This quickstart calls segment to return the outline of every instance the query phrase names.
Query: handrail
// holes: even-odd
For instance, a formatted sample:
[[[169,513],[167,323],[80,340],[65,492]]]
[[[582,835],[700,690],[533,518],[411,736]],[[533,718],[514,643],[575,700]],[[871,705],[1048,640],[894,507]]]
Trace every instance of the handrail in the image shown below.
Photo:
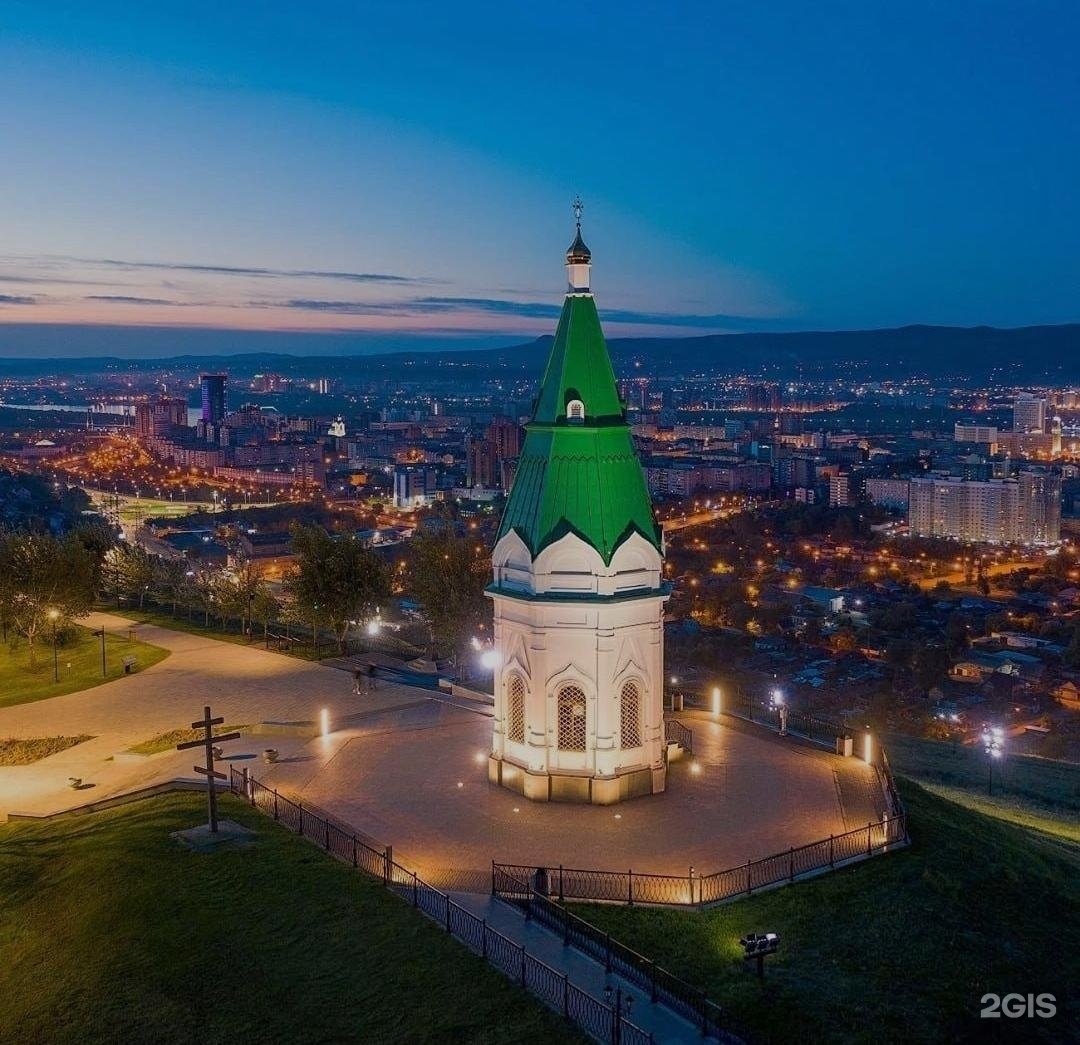
[[[394,894],[404,898],[480,956],[602,1045],[655,1045],[653,1036],[626,1018],[617,1006],[609,1005],[572,983],[568,974],[556,970],[452,900],[448,895],[429,885],[416,874],[394,861],[390,847],[380,852],[331,820],[263,785],[247,772],[230,767],[229,790],[247,801],[253,807],[324,848],[326,852],[379,879]],[[493,892],[498,873],[493,865]]]
[[[564,945],[570,945],[604,964],[607,971],[615,971],[647,991],[652,1002],[663,1004],[694,1023],[704,1036],[714,1037],[721,1041],[739,1041],[741,1033],[730,1016],[701,990],[686,982],[573,913],[563,904],[557,903],[530,883],[493,862],[493,894],[522,908],[528,918],[535,918],[563,937]]]
[[[702,907],[783,882],[791,882],[808,874],[881,854],[907,842],[906,814],[900,813],[849,831],[705,875],[696,875],[691,868],[686,876],[554,866],[531,866],[496,863],[496,867],[526,880],[540,870],[549,884],[547,895],[556,895],[561,903],[565,899],[621,903]]]
[[[665,718],[664,722],[665,732],[665,743],[677,743],[688,753],[693,753],[693,733],[684,723],[676,719]]]

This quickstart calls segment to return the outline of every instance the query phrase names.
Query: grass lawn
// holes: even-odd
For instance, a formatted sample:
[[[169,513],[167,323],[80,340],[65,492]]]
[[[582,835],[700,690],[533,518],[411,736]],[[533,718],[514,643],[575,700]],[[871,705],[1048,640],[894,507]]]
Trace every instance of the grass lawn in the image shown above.
[[[169,750],[175,750],[177,744],[197,740],[203,739],[205,735],[204,729],[180,728],[159,734],[145,741],[128,748],[129,752],[142,755],[150,755]],[[241,731],[250,727],[246,725],[238,725],[224,724],[216,731],[220,734],[226,732]]]
[[[210,856],[183,850],[168,833],[200,823],[205,813],[197,795],[172,795],[77,819],[0,826],[0,993],[0,1040],[60,1043],[120,1041],[166,1043],[368,1042],[372,1043],[578,1041],[571,1028],[373,880],[339,863],[228,796],[221,803],[226,815],[258,831],[257,845]]]
[[[253,625],[253,639],[241,634],[239,620],[232,620],[224,630],[219,621],[212,618],[209,627],[204,625],[204,615],[196,612],[190,619],[181,608],[174,617],[168,607],[146,605],[142,608],[102,604],[101,610],[138,622],[149,623],[187,633],[202,635],[224,641],[266,648],[260,624]],[[317,660],[341,655],[336,643],[325,632],[320,637],[318,648],[313,655],[310,629],[297,629],[294,624],[289,630],[291,641],[287,649],[277,649],[271,637],[270,650],[306,660]],[[423,650],[399,638],[395,634],[385,632],[374,638],[358,634],[350,635],[348,643],[349,654],[369,650],[403,658],[411,658],[422,654]],[[270,629],[273,635],[282,635],[286,632],[283,624],[274,624]]]
[[[923,781],[970,791],[974,795],[988,796],[988,761],[981,745],[958,745],[892,733],[884,741],[892,767],[897,774]],[[1036,809],[1058,812],[1080,813],[1080,765],[1030,756],[1009,754],[1006,749],[1006,757],[994,764],[994,797]]]
[[[59,682],[54,682],[53,650],[50,638],[38,644],[35,667],[31,668],[27,647],[23,641],[13,650],[5,644],[0,644],[0,706],[22,704],[96,686],[124,675],[122,660],[126,656],[135,656],[136,662],[135,673],[169,656],[166,649],[138,641],[129,642],[125,636],[106,633],[106,660],[107,678],[102,675],[101,648],[100,637],[88,628],[75,627],[67,644],[58,649]]]
[[[88,733],[72,736],[56,736],[30,739],[0,738],[0,766],[8,766],[27,765],[70,748],[93,738]]]
[[[224,631],[219,622],[212,619],[209,627],[204,626],[204,616],[199,612],[189,619],[181,608],[174,617],[168,608],[149,606],[143,608],[102,604],[101,610],[140,623],[147,623],[182,632],[210,637],[222,641],[265,648],[260,625],[256,625],[251,639],[240,632],[238,622],[232,621]],[[306,660],[316,660],[326,657],[339,655],[336,646],[326,642],[321,643],[316,656],[312,655],[310,635],[305,639],[302,633],[286,652],[275,650],[271,641],[271,651],[282,652]],[[282,626],[274,625],[274,633],[284,632]]]
[[[592,905],[574,909],[623,942],[700,987],[741,1021],[755,1040],[832,1042],[1074,1041],[1080,1009],[1075,991],[1076,955],[1080,953],[1079,850],[960,806],[907,781],[900,781],[914,843],[907,849],[814,879],[700,913],[673,910]],[[1056,995],[1059,1014],[1052,1019],[979,1019],[980,999],[987,992]],[[739,937],[750,931],[780,933],[780,952],[768,959],[764,985],[743,964]]]

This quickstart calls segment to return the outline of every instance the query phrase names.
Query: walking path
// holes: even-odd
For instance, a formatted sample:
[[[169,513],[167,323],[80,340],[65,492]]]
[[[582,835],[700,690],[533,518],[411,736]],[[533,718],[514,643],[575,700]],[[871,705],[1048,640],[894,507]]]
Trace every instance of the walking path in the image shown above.
[[[33,738],[87,734],[95,738],[29,766],[0,766],[0,819],[10,811],[51,813],[178,777],[192,777],[199,753],[169,751],[149,756],[134,755],[128,749],[157,735],[190,725],[208,704],[230,724],[318,722],[322,708],[328,708],[333,729],[359,716],[428,701],[430,692],[383,680],[372,695],[354,695],[352,677],[344,672],[260,648],[141,623],[136,631],[142,640],[169,649],[170,656],[143,671],[89,689],[35,702],[0,708],[0,737]],[[284,757],[323,762],[334,750],[333,744],[308,745],[315,727],[244,738],[225,746],[228,757],[252,760],[262,748],[276,747]],[[92,613],[83,623],[90,627],[126,633],[132,622],[111,613]],[[82,778],[85,788],[77,791],[68,786],[69,777]]]
[[[658,1043],[701,1043],[701,1031],[687,1020],[661,1004],[651,1002],[647,993],[637,986],[616,973],[608,973],[601,964],[572,946],[564,945],[560,937],[533,920],[527,920],[519,910],[491,896],[472,893],[452,893],[451,898],[499,932],[527,950],[532,955],[558,971],[567,974],[574,985],[600,999],[605,999],[605,987],[622,990],[624,998],[631,998],[630,1012],[623,1008],[626,1017],[644,1031],[652,1033]]]

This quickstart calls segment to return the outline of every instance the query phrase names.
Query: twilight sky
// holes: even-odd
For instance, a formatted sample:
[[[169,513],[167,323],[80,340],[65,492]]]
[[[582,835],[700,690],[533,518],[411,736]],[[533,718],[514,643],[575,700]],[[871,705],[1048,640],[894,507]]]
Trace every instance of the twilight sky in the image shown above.
[[[569,201],[579,191],[586,200],[584,232],[595,258],[594,283],[609,335],[882,326],[914,322],[1011,325],[1080,321],[1080,62],[1080,4],[1042,0],[918,2],[544,3],[217,3],[149,4],[6,0],[0,10],[0,355],[18,355],[23,324],[131,325],[117,352],[139,354],[138,325],[364,333],[365,351],[419,335],[471,345],[550,332],[563,289],[562,255],[573,233]],[[90,351],[58,327],[54,354]]]

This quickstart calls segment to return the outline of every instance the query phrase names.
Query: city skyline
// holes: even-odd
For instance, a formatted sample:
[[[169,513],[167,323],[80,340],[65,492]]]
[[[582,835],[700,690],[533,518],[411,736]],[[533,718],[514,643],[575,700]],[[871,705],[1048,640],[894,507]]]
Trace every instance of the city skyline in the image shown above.
[[[371,11],[360,18],[332,4],[305,18],[272,4],[254,26],[231,14],[182,22],[160,12],[133,22],[108,7],[68,14],[16,3],[0,44],[5,136],[20,147],[1,177],[0,353],[19,355],[12,324],[57,324],[57,345],[70,325],[126,326],[129,354],[143,325],[254,331],[349,331],[366,340],[356,352],[414,345],[511,343],[553,330],[561,289],[550,263],[564,247],[571,195],[581,191],[610,336],[681,335],[732,331],[869,328],[918,323],[1020,325],[1075,321],[1077,209],[1070,188],[1079,152],[1067,124],[1080,92],[1070,54],[1077,16],[1064,5],[994,11],[913,9],[821,18],[786,4],[764,10],[668,14],[567,8],[563,19],[518,12]],[[654,43],[666,34],[677,47],[678,63]],[[1018,33],[1029,45],[1022,53],[1008,46]],[[580,80],[550,73],[580,67]],[[453,31],[453,61],[442,49]]]

